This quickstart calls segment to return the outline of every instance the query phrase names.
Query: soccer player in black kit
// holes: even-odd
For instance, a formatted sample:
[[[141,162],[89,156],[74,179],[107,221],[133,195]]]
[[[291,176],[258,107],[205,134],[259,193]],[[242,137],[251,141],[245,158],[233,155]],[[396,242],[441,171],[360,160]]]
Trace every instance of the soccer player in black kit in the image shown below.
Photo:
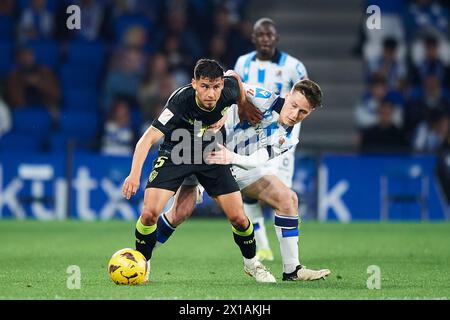
[[[232,104],[242,105],[245,101],[245,95],[239,77],[228,71],[224,76],[224,70],[215,60],[201,59],[196,63],[191,84],[179,88],[169,98],[163,111],[142,136],[136,146],[129,176],[125,179],[122,190],[123,196],[128,199],[137,193],[142,167],[151,147],[164,136],[164,140],[161,145],[146,187],[142,212],[136,224],[136,249],[144,255],[148,262],[147,279],[150,268],[150,261],[156,241],[157,220],[164,207],[182,184],[185,178],[194,175],[207,192],[218,204],[225,213],[232,226],[234,241],[240,248],[244,261],[244,271],[260,282],[271,283],[276,282],[275,278],[256,258],[256,245],[252,224],[244,212],[240,190],[231,172],[230,167],[216,164],[209,165],[204,162],[203,151],[211,145],[211,141],[202,138],[208,127],[218,122]],[[187,133],[188,141],[180,141],[183,133]],[[200,138],[201,150],[194,150]],[[183,147],[181,154],[179,148],[181,142]]]

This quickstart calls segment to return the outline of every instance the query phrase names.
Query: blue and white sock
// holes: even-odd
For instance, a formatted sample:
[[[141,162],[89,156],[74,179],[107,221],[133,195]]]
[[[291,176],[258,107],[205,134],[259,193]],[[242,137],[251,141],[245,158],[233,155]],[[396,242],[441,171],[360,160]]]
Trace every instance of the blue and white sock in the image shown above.
[[[165,216],[165,214],[161,214],[158,219],[157,224],[157,232],[156,236],[157,240],[154,248],[158,247],[166,242],[170,237],[175,230],[176,228],[171,225]]]
[[[276,214],[274,218],[275,218],[275,227],[278,240],[279,240],[283,266],[283,271],[286,273],[290,273],[294,271],[299,264],[300,266],[299,258],[298,237],[299,239],[298,220],[298,216],[287,216]]]

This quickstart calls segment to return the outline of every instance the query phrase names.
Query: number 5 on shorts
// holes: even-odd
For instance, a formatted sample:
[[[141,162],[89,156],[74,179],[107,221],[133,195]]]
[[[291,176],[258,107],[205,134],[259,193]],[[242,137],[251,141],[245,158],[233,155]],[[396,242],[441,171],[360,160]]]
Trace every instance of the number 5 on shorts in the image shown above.
[[[164,165],[166,159],[167,161],[168,157],[163,156],[159,156],[161,157],[158,157],[155,163],[154,168],[155,169],[160,167]]]

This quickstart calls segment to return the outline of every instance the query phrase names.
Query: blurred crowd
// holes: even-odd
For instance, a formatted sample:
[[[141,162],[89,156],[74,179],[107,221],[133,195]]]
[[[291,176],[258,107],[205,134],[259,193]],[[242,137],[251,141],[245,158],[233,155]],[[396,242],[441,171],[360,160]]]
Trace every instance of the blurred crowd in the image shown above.
[[[365,8],[371,5],[378,5],[381,10],[381,29],[369,29],[364,25],[361,32],[360,52],[365,64],[366,91],[355,108],[355,118],[359,133],[357,142],[361,151],[408,151],[437,153],[449,138],[450,95],[450,73],[449,67],[450,59],[449,28],[450,18],[449,11],[450,5],[449,1],[428,0],[395,1],[379,0],[367,0]]]
[[[7,150],[45,152],[63,150],[70,144],[89,150],[94,150],[113,155],[127,155],[131,153],[137,139],[161,110],[171,93],[177,88],[190,82],[196,60],[205,56],[219,60],[225,68],[233,68],[238,55],[254,50],[251,41],[252,23],[246,19],[248,0],[0,0],[0,152]],[[67,12],[67,7],[74,4],[80,7],[81,29],[70,30],[65,23],[74,11]]]
[[[450,1],[428,0],[367,0],[364,9],[371,5],[378,5],[381,10],[381,29],[368,29],[364,23],[361,29],[361,40],[356,52],[362,56],[365,65],[366,91],[355,108],[355,117],[358,130],[357,145],[362,152],[421,152],[439,155],[438,173],[448,199],[450,200],[450,66]]]

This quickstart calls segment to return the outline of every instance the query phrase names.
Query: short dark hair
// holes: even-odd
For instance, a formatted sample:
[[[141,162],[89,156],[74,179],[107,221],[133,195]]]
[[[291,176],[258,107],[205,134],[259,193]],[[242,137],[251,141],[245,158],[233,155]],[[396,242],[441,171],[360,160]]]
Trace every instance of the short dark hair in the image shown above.
[[[392,50],[396,50],[397,48],[398,43],[396,39],[392,37],[386,37],[383,41],[383,45],[384,49]]]
[[[205,78],[212,79],[222,78],[224,75],[224,70],[218,62],[214,60],[210,59],[201,59],[197,61],[197,62],[194,69],[194,79],[198,80],[203,77]]]
[[[292,91],[296,91],[302,93],[306,98],[309,103],[313,109],[315,108],[322,107],[322,91],[319,85],[313,81],[309,79],[302,79],[304,80],[300,80],[293,85]]]
[[[266,17],[264,17],[259,19],[254,23],[253,27],[253,31],[254,31],[261,26],[266,24],[269,25],[274,26],[272,27],[276,28],[275,22],[271,19]]]

